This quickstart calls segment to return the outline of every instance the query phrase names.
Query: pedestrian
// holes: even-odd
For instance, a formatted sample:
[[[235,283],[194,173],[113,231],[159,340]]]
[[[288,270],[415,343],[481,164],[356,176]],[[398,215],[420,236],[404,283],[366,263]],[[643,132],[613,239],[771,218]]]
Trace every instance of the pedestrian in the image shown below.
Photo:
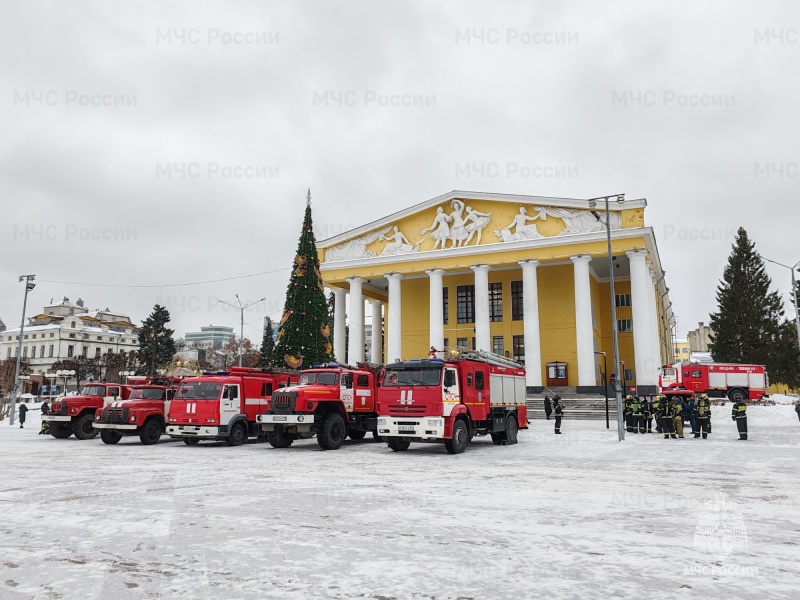
[[[693,433],[695,438],[699,438],[702,434],[702,439],[707,439],[707,435],[711,432],[711,414],[710,403],[707,394],[701,394],[693,406]]]
[[[734,403],[732,409],[732,418],[736,423],[739,434],[739,440],[748,440],[747,427],[747,414],[746,416],[747,405],[743,400],[739,400]]]
[[[20,429],[24,428],[24,423],[26,419],[26,414],[28,410],[27,404],[23,403],[19,406],[19,415]]]
[[[684,439],[683,428],[683,415],[684,403],[680,397],[676,396],[673,400],[672,408],[673,412],[674,430],[677,434],[677,438]]]
[[[661,396],[655,396],[652,403],[652,407],[651,414],[655,417],[656,429],[656,433],[662,433],[662,421],[660,416],[660,412]]]
[[[674,423],[671,404],[667,397],[661,396],[659,404],[659,410],[658,417],[661,424],[661,429],[665,439],[676,438],[674,427]]]
[[[553,406],[555,418],[555,426],[554,430],[555,434],[561,434],[560,428],[563,415],[563,409],[560,403],[560,396],[556,395],[553,399]]]
[[[799,420],[800,418],[800,401],[799,399],[795,406],[795,412],[797,413],[798,417]]]
[[[39,434],[49,434],[49,421],[42,420]],[[50,415],[50,408],[46,399],[41,406],[41,415]]]
[[[633,396],[627,394],[625,401],[625,405],[623,413],[626,425],[626,431],[632,433],[633,431],[633,412],[632,408],[633,400]]]
[[[546,415],[546,419],[549,420],[552,413],[552,409],[551,402],[549,396],[545,396],[544,401],[544,410]]]

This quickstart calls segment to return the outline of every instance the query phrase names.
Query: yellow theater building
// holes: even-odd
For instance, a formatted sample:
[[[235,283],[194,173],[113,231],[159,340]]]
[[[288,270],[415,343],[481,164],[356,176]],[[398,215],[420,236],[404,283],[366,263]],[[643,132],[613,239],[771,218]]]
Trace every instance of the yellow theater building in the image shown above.
[[[323,279],[335,296],[334,352],[337,359],[351,363],[365,360],[364,322],[367,311],[372,320],[370,353],[376,363],[428,357],[429,351],[458,347],[490,351],[525,363],[529,390],[539,392],[543,386],[570,386],[583,393],[602,390],[605,366],[613,374],[613,342],[609,268],[615,270],[614,318],[618,326],[621,370],[627,386],[636,386],[641,393],[653,393],[661,365],[673,361],[672,332],[675,324],[654,233],[645,220],[646,199],[628,200],[615,196],[609,203],[612,255],[609,263],[604,199],[595,206],[589,200],[453,191],[317,243]],[[349,322],[349,341],[344,333]]]

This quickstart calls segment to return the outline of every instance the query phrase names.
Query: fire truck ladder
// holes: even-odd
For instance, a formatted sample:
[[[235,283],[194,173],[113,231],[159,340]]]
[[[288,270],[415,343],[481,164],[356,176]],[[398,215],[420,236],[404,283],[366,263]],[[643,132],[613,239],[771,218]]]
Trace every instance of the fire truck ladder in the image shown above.
[[[447,358],[450,360],[472,360],[484,362],[496,366],[515,368],[519,369],[524,368],[521,364],[507,357],[486,351],[479,350],[475,351],[464,351],[460,352],[456,355],[452,355]]]

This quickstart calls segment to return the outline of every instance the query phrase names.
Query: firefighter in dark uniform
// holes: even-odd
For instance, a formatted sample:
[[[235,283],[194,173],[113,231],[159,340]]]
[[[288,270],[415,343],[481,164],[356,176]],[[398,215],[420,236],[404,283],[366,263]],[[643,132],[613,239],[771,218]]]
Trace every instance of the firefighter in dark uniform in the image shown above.
[[[678,396],[673,398],[671,405],[673,415],[674,427],[673,431],[677,431],[677,437],[682,439],[684,438],[683,431],[683,411],[684,405],[682,399]]]
[[[660,405],[662,401],[662,396],[655,396],[652,405],[652,414],[655,418],[656,426],[656,433],[662,433],[662,421],[660,415]]]
[[[661,422],[662,431],[664,435],[664,439],[676,439],[677,437],[675,433],[674,425],[672,404],[668,398],[662,396],[659,406],[660,411],[659,415],[659,419]]]
[[[740,400],[735,402],[732,408],[732,418],[736,423],[739,434],[739,440],[747,440],[747,417],[746,415],[747,405],[744,401]]]
[[[560,403],[560,396],[556,395],[553,399],[553,407],[555,422],[555,426],[554,430],[555,434],[561,434],[560,428],[563,414],[563,409]]]
[[[642,433],[652,433],[652,419],[653,415],[650,404],[647,398],[641,400],[642,415],[643,419],[642,424],[640,431]]]
[[[702,433],[702,438],[707,440],[707,436],[711,431],[711,414],[710,403],[707,394],[701,394],[695,401],[694,409],[693,409],[696,427],[694,433],[694,438],[699,438]]]
[[[645,433],[645,428],[644,415],[642,407],[642,401],[639,396],[635,396],[632,404],[633,418],[633,433]]]
[[[627,395],[625,399],[625,405],[623,413],[625,419],[626,427],[626,432],[633,432],[633,412],[632,408],[633,400],[633,396]]]

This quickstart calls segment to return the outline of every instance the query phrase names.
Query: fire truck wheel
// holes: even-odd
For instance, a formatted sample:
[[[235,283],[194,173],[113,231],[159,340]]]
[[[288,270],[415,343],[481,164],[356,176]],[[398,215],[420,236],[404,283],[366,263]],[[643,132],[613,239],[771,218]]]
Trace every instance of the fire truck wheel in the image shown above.
[[[160,422],[155,418],[151,418],[145,422],[144,426],[140,430],[139,435],[142,445],[152,445],[159,442],[162,432],[162,428]]]
[[[317,435],[318,445],[324,450],[335,450],[340,448],[346,436],[346,428],[344,420],[340,414],[336,412],[329,412],[323,416]]]
[[[463,453],[469,442],[470,436],[467,424],[463,419],[457,419],[453,426],[452,438],[445,441],[445,446],[448,453],[453,454],[458,454]]]
[[[97,436],[100,431],[93,428],[94,417],[93,414],[85,414],[73,422],[73,432],[76,438],[83,440],[91,439]]]
[[[384,439],[380,437],[377,431],[378,430],[373,430],[372,433],[373,441],[378,442],[382,442],[383,440]]]
[[[65,439],[70,437],[73,433],[72,428],[69,423],[59,422],[50,422],[49,429],[52,436],[57,439]]]
[[[240,446],[245,442],[247,437],[247,433],[243,424],[239,423],[234,426],[229,435],[226,441],[229,446]]]
[[[198,445],[200,440],[197,438],[184,438],[183,440],[185,444],[190,446],[197,445]]]
[[[350,430],[348,432],[348,436],[353,440],[363,440],[366,435],[366,431]]]
[[[746,391],[742,389],[735,388],[728,391],[728,398],[733,402],[745,401],[748,399],[748,395]]]
[[[117,432],[104,429],[100,431],[100,436],[103,443],[111,445],[119,442],[122,436]]]
[[[507,445],[512,445],[517,443],[518,426],[515,416],[509,416],[506,422],[506,427],[505,438]]]
[[[503,433],[492,433],[491,436],[492,441],[494,445],[501,445],[503,440],[505,439],[505,434]]]
[[[387,439],[387,444],[389,448],[396,452],[404,451],[408,449],[410,445],[410,441],[395,437],[391,437]]]
[[[294,438],[292,435],[284,431],[282,426],[276,426],[275,431],[267,433],[267,440],[272,447],[277,448],[287,448],[292,445]]]

